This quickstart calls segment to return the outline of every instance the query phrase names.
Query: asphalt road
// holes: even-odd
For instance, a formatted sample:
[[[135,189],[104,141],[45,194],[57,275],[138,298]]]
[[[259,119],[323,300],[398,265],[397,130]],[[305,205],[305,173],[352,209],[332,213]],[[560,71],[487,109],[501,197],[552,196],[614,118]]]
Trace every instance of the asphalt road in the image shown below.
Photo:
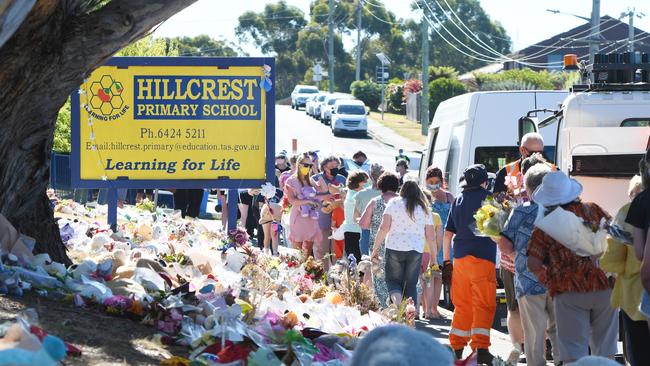
[[[389,170],[394,170],[395,157],[399,152],[395,149],[387,146],[369,137],[356,135],[344,135],[337,137],[333,136],[329,126],[324,125],[319,121],[306,115],[304,109],[292,110],[290,106],[276,105],[276,151],[285,150],[291,154],[292,148],[292,139],[297,139],[297,152],[318,150],[321,157],[331,154],[350,158],[357,151],[361,150],[367,155],[370,161],[379,163]]]

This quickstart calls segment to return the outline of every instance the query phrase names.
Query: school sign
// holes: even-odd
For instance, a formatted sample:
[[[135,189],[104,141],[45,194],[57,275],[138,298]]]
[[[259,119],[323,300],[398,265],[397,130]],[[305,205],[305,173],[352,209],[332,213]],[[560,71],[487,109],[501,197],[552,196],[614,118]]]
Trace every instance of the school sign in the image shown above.
[[[274,93],[273,82],[274,60],[270,58],[199,58],[167,57],[163,58],[115,57],[93,72],[72,96],[72,167],[73,185],[82,188],[229,188],[258,186],[274,177]]]

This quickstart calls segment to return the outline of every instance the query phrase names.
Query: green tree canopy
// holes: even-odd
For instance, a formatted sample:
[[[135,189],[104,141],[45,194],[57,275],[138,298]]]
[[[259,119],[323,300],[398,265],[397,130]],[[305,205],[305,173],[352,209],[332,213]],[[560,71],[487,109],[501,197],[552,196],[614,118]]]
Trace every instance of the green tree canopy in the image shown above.
[[[168,43],[175,45],[178,49],[179,56],[189,56],[234,57],[238,55],[234,48],[230,46],[226,41],[214,39],[207,35],[199,35],[194,37],[177,37],[168,39]]]

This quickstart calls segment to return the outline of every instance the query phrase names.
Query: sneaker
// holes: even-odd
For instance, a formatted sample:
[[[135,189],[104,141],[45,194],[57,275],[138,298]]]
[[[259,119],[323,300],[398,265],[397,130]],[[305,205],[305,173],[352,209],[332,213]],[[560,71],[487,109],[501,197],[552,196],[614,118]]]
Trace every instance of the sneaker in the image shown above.
[[[479,364],[492,365],[494,358],[494,356],[490,353],[488,349],[477,349],[477,364]]]
[[[510,353],[507,359],[506,358],[506,363],[510,364],[514,364],[516,365],[519,361],[521,354],[522,354],[521,351],[516,348],[514,348]]]
[[[464,349],[457,349],[459,350],[455,350],[454,352],[457,360],[462,360],[462,356]]]

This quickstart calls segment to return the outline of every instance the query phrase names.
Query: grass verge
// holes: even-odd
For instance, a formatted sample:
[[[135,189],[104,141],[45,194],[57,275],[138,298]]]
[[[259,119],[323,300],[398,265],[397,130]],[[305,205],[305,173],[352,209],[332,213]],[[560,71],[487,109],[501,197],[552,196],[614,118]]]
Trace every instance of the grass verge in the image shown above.
[[[405,115],[402,115],[390,113],[384,113],[384,120],[381,119],[381,113],[370,111],[370,118],[391,129],[401,136],[409,140],[419,144],[424,144],[426,141],[426,136],[421,135],[421,127],[419,123],[407,119]]]

